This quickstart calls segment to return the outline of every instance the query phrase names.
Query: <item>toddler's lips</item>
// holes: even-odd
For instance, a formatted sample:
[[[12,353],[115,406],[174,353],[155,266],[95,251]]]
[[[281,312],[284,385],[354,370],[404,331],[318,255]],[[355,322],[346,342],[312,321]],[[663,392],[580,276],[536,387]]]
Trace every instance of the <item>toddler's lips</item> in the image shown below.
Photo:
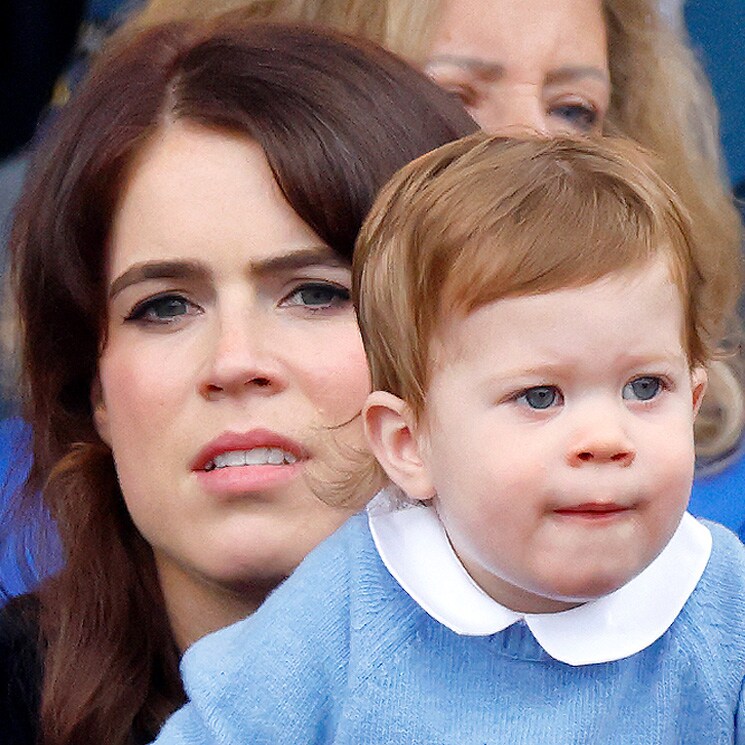
[[[631,508],[627,506],[614,503],[610,503],[591,502],[570,506],[564,507],[554,510],[555,514],[566,517],[582,518],[589,519],[599,519],[615,517],[629,512]]]

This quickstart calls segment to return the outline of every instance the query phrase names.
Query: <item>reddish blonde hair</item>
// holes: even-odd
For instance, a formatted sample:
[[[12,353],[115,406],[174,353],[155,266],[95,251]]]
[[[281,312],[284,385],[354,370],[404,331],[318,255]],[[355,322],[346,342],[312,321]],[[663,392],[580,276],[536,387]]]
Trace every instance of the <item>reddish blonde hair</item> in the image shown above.
[[[416,415],[422,411],[431,370],[431,345],[446,314],[467,314],[485,304],[509,296],[532,294],[585,285],[611,273],[639,267],[662,254],[669,260],[673,279],[680,289],[686,316],[684,339],[692,365],[705,365],[711,360],[725,320],[732,311],[739,291],[739,276],[718,274],[709,263],[717,261],[717,251],[706,244],[696,244],[689,217],[675,193],[656,172],[650,154],[628,140],[613,137],[596,140],[494,137],[479,133],[442,147],[402,169],[381,193],[358,238],[353,265],[353,291],[374,388],[389,391],[410,403]]]

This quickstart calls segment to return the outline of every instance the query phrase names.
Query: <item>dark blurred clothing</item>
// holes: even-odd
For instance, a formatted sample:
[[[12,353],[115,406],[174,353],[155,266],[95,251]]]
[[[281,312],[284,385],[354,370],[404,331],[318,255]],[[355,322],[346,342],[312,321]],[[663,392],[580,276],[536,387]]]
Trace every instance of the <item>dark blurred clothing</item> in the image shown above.
[[[3,741],[4,745],[28,745],[37,741],[42,671],[38,643],[38,603],[33,596],[28,595],[14,600],[0,611],[0,721],[2,721]]]
[[[4,0],[0,5],[0,159],[14,153],[30,140],[34,133],[40,115],[50,100],[55,82],[65,66],[73,50],[86,5],[85,0]]]
[[[742,181],[734,187],[734,192],[739,207],[744,219],[745,219],[745,181]]]

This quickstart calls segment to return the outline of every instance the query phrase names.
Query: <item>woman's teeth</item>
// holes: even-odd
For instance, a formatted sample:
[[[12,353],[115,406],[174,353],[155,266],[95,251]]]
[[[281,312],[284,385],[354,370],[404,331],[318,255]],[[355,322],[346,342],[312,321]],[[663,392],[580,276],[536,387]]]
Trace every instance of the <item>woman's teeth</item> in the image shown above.
[[[293,454],[278,448],[257,447],[250,450],[226,452],[217,456],[205,465],[204,470],[209,471],[220,468],[240,466],[294,464],[298,458]]]

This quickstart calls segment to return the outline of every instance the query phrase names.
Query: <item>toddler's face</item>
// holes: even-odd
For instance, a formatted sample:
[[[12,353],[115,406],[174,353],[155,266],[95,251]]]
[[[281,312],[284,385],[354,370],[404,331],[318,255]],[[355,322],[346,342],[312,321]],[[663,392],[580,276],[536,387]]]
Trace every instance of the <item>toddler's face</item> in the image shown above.
[[[432,489],[434,503],[457,554],[476,582],[500,603],[522,612],[552,612],[606,594],[628,582],[656,558],[678,525],[689,498],[694,466],[693,419],[706,382],[702,369],[691,373],[681,334],[684,321],[681,300],[664,261],[658,260],[637,271],[615,274],[585,287],[497,301],[447,325],[435,347],[436,364],[427,398],[427,408],[416,435],[424,471]]]

